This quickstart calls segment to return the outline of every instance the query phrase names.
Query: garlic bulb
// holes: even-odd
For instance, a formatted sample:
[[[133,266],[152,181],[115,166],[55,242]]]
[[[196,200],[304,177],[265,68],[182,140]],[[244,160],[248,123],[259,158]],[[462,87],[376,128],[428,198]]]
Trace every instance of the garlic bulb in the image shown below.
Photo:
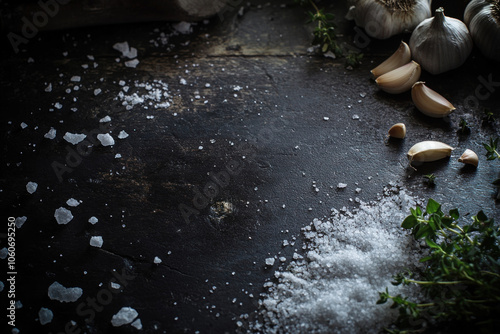
[[[384,74],[402,66],[410,62],[411,58],[411,52],[409,46],[405,42],[401,41],[399,48],[387,59],[375,68],[370,71],[375,79],[376,78]]]
[[[459,20],[445,16],[443,7],[437,9],[435,17],[427,19],[422,22],[416,27],[411,36],[409,45],[412,53],[413,59],[421,64],[421,67],[432,74],[439,74],[456,68],[462,65],[469,55],[472,49],[472,40],[468,30],[464,23]]]
[[[388,93],[397,94],[405,92],[411,89],[414,83],[417,82],[420,77],[421,71],[420,65],[414,61],[412,61],[407,64],[396,69],[386,73],[380,76],[375,80],[379,88]]]
[[[431,16],[431,0],[351,0],[352,5],[349,10],[349,12],[346,16],[347,19],[354,19],[357,25],[365,29],[366,33],[371,37],[379,39],[386,39],[392,36],[406,31],[410,32],[422,21]]]
[[[435,118],[442,118],[448,115],[456,109],[448,100],[433,90],[427,87],[424,82],[420,81],[415,83],[412,87],[411,93],[412,99],[417,109],[426,115]]]
[[[473,151],[467,148],[458,160],[458,162],[461,162],[465,164],[469,164],[474,166],[477,167],[478,165],[478,158],[477,154]]]
[[[448,145],[438,141],[423,141],[418,143],[411,147],[407,154],[410,161],[410,163],[414,161],[421,162],[430,162],[442,159],[450,156],[453,149],[452,147]]]
[[[464,16],[464,22],[468,25],[472,38],[477,46],[486,57],[499,61],[500,61],[500,0],[472,0],[465,9]]]

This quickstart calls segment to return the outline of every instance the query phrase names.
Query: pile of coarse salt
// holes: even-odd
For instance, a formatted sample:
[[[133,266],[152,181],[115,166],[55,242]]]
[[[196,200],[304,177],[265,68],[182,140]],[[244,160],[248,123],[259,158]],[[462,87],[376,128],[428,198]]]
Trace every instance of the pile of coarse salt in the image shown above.
[[[389,308],[390,302],[383,305],[376,305],[380,293],[388,287],[391,294],[401,293],[418,298],[418,291],[413,287],[391,286],[392,275],[418,265],[418,260],[421,256],[420,245],[399,226],[409,213],[410,207],[415,207],[417,200],[404,190],[394,186],[386,189],[382,198],[373,203],[361,203],[360,207],[352,212],[345,210],[341,213],[333,208],[330,218],[316,219],[303,229],[306,242],[304,246],[304,256],[295,253],[291,262],[284,270],[275,272],[275,282],[266,282],[267,293],[261,294],[259,309],[251,322],[244,326],[241,320],[237,322],[238,326],[247,327],[247,333],[377,333],[397,318],[398,311]],[[240,319],[245,319],[249,315],[242,315]]]
[[[134,82],[134,92],[130,92],[130,86],[126,85],[124,81],[120,81],[119,85],[123,86],[116,99],[122,100],[122,105],[125,106],[126,110],[131,110],[136,105],[140,105],[143,109],[156,108],[154,109],[163,108],[168,108],[172,102],[168,88],[168,84],[164,83],[160,80],[154,80],[150,83]]]

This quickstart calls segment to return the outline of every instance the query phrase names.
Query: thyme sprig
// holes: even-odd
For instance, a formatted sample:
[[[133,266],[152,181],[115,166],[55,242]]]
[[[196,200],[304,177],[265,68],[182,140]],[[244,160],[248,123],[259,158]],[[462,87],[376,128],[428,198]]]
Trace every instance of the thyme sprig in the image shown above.
[[[472,326],[478,331],[489,332],[500,326],[500,267],[500,228],[481,211],[468,222],[459,225],[460,214],[457,209],[450,210],[447,215],[441,210],[441,204],[430,198],[425,209],[418,207],[410,209],[411,213],[402,223],[402,227],[409,230],[416,240],[424,239],[429,253],[419,261],[425,264],[425,268],[417,275],[408,271],[395,275],[392,285],[417,285],[421,288],[426,300],[412,301],[407,297],[400,295],[392,295],[387,287],[384,292],[379,292],[380,297],[376,304],[383,304],[391,300],[391,307],[399,309],[399,316],[395,324],[395,329],[386,329],[391,333],[410,333],[421,332],[430,328],[450,328],[454,326]]]

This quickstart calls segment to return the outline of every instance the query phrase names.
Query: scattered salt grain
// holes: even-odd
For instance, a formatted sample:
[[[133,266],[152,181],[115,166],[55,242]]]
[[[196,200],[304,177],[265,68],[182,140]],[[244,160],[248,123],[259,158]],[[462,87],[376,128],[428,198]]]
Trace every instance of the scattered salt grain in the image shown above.
[[[81,202],[73,198],[71,198],[67,200],[66,203],[68,206],[75,207],[79,205],[80,205]]]
[[[343,189],[347,187],[347,184],[345,183],[338,183],[337,188],[339,189]]]
[[[112,325],[116,327],[131,323],[138,316],[138,312],[134,309],[130,307],[122,307],[117,314],[113,315],[111,321]]]
[[[101,248],[103,244],[103,240],[102,236],[92,236],[90,240],[90,245],[94,247]]]
[[[100,141],[103,146],[110,146],[115,144],[114,140],[110,134],[106,133],[107,134],[99,134],[97,135],[97,139]]]
[[[4,248],[0,249],[0,259],[6,259],[8,255],[8,251],[6,247],[2,247]]]
[[[127,132],[123,130],[122,129],[118,135],[119,140],[120,139],[124,139],[128,137],[129,136]]]
[[[126,41],[125,42],[115,43],[112,48],[122,53],[129,52],[130,48],[128,42]]]
[[[62,110],[63,105],[61,103],[57,102],[54,104],[54,106],[55,108],[60,110],[61,108]]]
[[[183,85],[187,85],[187,81],[183,78],[181,78],[179,82],[179,83]]]
[[[52,90],[52,85],[50,82],[47,87],[44,89],[46,93],[47,92],[51,92]]]
[[[178,32],[182,34],[187,34],[191,33],[192,29],[191,28],[191,23],[190,23],[183,21],[172,25],[173,28]]]
[[[75,82],[79,82],[81,81],[81,77],[79,76],[72,76],[70,79],[70,81]]]
[[[328,121],[329,119],[329,117],[323,117],[324,122],[325,121]]]
[[[360,119],[359,115],[355,114],[352,116],[353,121],[354,120],[359,120]]]
[[[133,47],[132,47],[127,51],[123,52],[122,55],[130,59],[136,58],[138,54],[137,49]]]
[[[51,139],[51,140],[55,138],[56,137],[56,133],[57,131],[52,126],[49,131],[44,135],[44,138]]]
[[[327,51],[329,52],[324,53],[324,57],[335,59],[336,59],[336,55],[331,51]]]
[[[265,264],[269,266],[273,266],[275,262],[275,259],[273,258],[266,258],[265,260]]]
[[[47,324],[51,322],[53,318],[53,313],[50,309],[43,307],[39,310],[38,314],[41,325],[43,325]]]
[[[86,135],[84,134],[75,134],[68,132],[67,131],[63,137],[63,139],[64,139],[68,142],[74,145],[75,145],[83,141],[86,137]]]
[[[21,128],[24,129],[29,126],[24,122],[23,121],[20,125]]]
[[[121,285],[117,283],[113,282],[109,283],[111,284],[111,288],[116,289],[116,290],[121,288]]]
[[[98,88],[94,90],[94,94],[95,96],[99,95],[102,91],[100,88]]]
[[[93,217],[89,218],[88,222],[94,225],[95,224],[98,222],[98,218],[94,217],[96,216],[91,216]]]
[[[73,218],[71,211],[63,207],[59,207],[61,208],[56,209],[54,215],[55,218],[58,224],[66,224],[70,222]]]
[[[131,326],[135,327],[137,330],[141,330],[142,328],[142,324],[140,319],[138,317],[136,320],[131,323]]]
[[[56,281],[50,285],[48,289],[48,295],[50,299],[55,300],[62,302],[73,302],[79,299],[83,293],[82,289],[78,287],[67,288],[62,285]]]
[[[126,82],[124,80],[120,80],[119,83],[120,86],[125,86]]]
[[[115,156],[115,159],[118,159],[122,157],[121,154],[117,153]]]
[[[108,115],[104,117],[99,120],[100,123],[104,123],[109,122],[111,121],[111,117]]]
[[[158,257],[156,255],[153,262],[156,264],[159,264],[163,261]]]
[[[15,224],[17,228],[21,228],[27,220],[27,217],[25,216],[20,216],[22,217],[17,217],[15,220]]]
[[[37,189],[38,185],[36,182],[31,182],[31,181],[27,183],[26,188],[26,189],[29,194],[33,194]]]
[[[139,60],[135,59],[127,61],[124,63],[126,67],[133,68],[137,68],[135,67],[139,64]]]

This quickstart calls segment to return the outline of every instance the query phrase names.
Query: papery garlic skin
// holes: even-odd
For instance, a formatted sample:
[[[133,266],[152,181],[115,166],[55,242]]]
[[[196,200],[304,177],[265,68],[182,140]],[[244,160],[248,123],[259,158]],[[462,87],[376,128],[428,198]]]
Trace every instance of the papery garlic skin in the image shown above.
[[[356,24],[364,29],[369,36],[379,39],[385,39],[403,32],[410,32],[422,21],[431,16],[431,4],[432,0],[351,0],[351,6],[346,18],[355,20]]]
[[[448,100],[433,90],[427,87],[424,82],[420,81],[415,83],[412,87],[411,95],[413,102],[419,111],[426,115],[430,117],[437,118],[442,118],[448,115],[456,109]]]
[[[411,52],[409,46],[405,42],[401,41],[399,48],[387,59],[375,68],[370,71],[373,77],[376,78],[384,74],[400,67],[410,62],[411,58]]]
[[[416,27],[411,36],[409,45],[411,50],[413,59],[422,65],[421,67],[432,74],[439,74],[456,68],[462,65],[471,53],[473,45],[471,36],[465,24],[459,20],[445,16],[443,7],[437,9],[435,17],[427,19],[422,22]]]
[[[418,143],[411,147],[407,154],[410,161],[410,163],[415,161],[418,162],[430,162],[442,159],[450,156],[453,149],[452,147],[444,143],[437,141],[423,141]]]
[[[406,135],[406,127],[404,123],[396,123],[389,129],[388,134],[389,136],[393,138],[404,139]]]
[[[470,33],[474,42],[484,55],[489,58],[495,60],[500,61],[500,1],[496,0],[492,2],[484,0],[472,0],[465,9],[464,16],[464,22],[468,25]]]
[[[416,83],[420,77],[421,71],[420,65],[414,61],[411,62],[394,70],[384,74],[380,76],[375,80],[379,88],[388,93],[395,94],[399,94],[410,90],[414,83]]]
[[[478,165],[478,158],[477,154],[473,151],[469,149],[466,149],[464,153],[462,155],[458,160],[458,162],[461,162],[465,164],[469,164],[474,166],[477,167]]]

